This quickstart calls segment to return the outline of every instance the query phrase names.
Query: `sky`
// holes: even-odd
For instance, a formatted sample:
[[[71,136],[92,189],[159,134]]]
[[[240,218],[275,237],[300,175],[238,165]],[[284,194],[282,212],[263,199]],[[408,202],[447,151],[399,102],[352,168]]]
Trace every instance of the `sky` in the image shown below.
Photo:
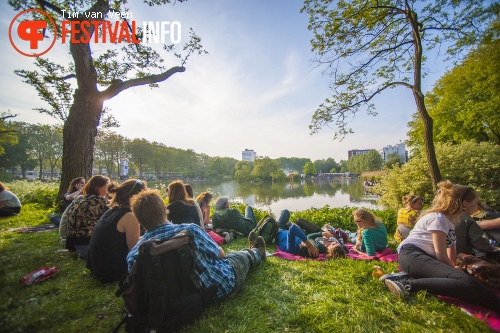
[[[153,89],[145,86],[128,89],[105,103],[120,125],[114,131],[130,139],[143,138],[151,142],[156,141],[175,148],[189,149],[212,156],[230,157],[241,160],[241,151],[252,148],[259,156],[308,158],[312,160],[333,158],[337,161],[346,160],[348,149],[380,149],[406,140],[407,124],[416,108],[411,91],[403,88],[396,88],[379,95],[374,101],[378,115],[374,117],[360,111],[350,124],[355,133],[349,135],[342,141],[333,141],[334,130],[326,126],[319,134],[309,135],[309,127],[313,113],[324,100],[333,94],[328,87],[329,81],[312,62],[315,56],[310,45],[312,34],[307,28],[309,15],[299,12],[304,2],[297,0],[190,0],[184,3],[159,7],[149,7],[136,0],[129,10],[134,20],[140,23],[144,21],[179,21],[182,29],[182,42],[187,40],[188,29],[192,26],[209,55],[193,56],[187,62],[185,72],[176,74]],[[16,13],[4,1],[0,5],[0,44],[2,48],[0,55],[0,112],[9,111],[19,115],[13,120],[56,125],[59,121],[32,108],[48,107],[37,95],[36,90],[13,73],[17,69],[34,69],[33,59],[17,53],[9,42],[8,28]],[[432,71],[423,81],[423,90],[427,92],[448,67],[437,59],[430,59],[426,66]],[[67,45],[57,44],[43,57],[66,64],[70,61]],[[95,58],[106,49],[102,44],[92,47]],[[170,68],[180,64],[171,58],[165,65]]]

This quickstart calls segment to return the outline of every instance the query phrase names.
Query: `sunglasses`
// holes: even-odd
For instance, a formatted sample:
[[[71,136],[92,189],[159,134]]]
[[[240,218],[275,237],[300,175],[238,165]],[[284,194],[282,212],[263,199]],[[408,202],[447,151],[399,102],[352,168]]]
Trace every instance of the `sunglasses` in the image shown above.
[[[139,179],[137,179],[133,185],[130,191],[128,196],[130,197],[136,186],[136,185],[140,185],[142,188],[143,184],[142,181]]]

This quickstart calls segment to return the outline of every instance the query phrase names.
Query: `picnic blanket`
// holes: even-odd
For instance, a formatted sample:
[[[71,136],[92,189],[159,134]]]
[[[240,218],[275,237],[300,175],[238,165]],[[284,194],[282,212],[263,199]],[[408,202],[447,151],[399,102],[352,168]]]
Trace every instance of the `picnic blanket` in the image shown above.
[[[51,224],[42,224],[44,225],[33,226],[14,228],[3,230],[6,232],[11,232],[24,233],[22,234],[29,233],[43,232],[48,231],[57,228],[55,225]]]
[[[346,255],[348,257],[355,260],[379,260],[385,262],[397,262],[398,258],[398,257],[397,253],[393,253],[393,250],[390,248],[386,248],[380,251],[377,251],[375,256],[371,256],[359,254],[352,252],[349,251]],[[354,248],[354,244],[345,244],[345,246],[350,250],[353,246]]]
[[[355,253],[349,252],[345,255],[348,257],[355,260],[378,260],[386,262],[392,262],[397,261],[397,253],[394,254],[391,248],[387,248],[379,252],[378,251],[376,256],[372,256],[362,255]],[[284,259],[289,260],[305,260],[308,259],[301,256],[291,254],[280,250],[278,246],[276,246],[276,251],[273,256]],[[326,254],[320,254],[316,259],[308,258],[311,260],[317,260],[321,261],[326,260]],[[355,245],[347,243],[348,244],[344,244],[349,250]]]
[[[494,331],[500,333],[500,315],[494,312],[483,307],[471,304],[465,301],[459,300],[454,298],[443,296],[437,296],[442,300],[459,308],[464,312],[470,315],[475,317],[484,322]],[[497,296],[500,296],[500,295],[497,291]]]

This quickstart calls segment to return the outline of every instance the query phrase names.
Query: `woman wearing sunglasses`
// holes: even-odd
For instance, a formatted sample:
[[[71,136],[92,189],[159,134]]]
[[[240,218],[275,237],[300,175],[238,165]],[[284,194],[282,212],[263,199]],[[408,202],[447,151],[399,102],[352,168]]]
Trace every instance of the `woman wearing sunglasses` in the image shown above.
[[[140,237],[140,226],[137,219],[130,209],[130,198],[148,188],[145,183],[137,179],[130,179],[119,185],[112,183],[108,186],[108,191],[113,197],[110,206],[111,207],[99,220],[94,228],[90,242],[87,260],[87,267],[95,278],[104,283],[118,281],[127,271],[126,257],[129,251],[138,241]]]

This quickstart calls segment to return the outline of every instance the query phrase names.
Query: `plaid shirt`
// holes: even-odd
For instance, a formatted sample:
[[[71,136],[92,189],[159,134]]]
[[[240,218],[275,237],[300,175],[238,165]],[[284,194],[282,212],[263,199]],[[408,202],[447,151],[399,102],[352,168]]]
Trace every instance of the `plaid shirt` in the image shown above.
[[[146,232],[139,241],[130,251],[127,256],[128,268],[130,272],[135,261],[138,256],[139,247],[141,243],[150,239],[167,240],[174,236],[183,230],[188,230],[193,235],[194,255],[196,263],[200,271],[196,273],[202,284],[207,288],[213,285],[217,286],[216,298],[222,299],[228,296],[235,287],[235,277],[233,269],[230,263],[225,259],[219,259],[220,250],[218,245],[214,242],[202,228],[194,224],[173,224],[169,222]]]

